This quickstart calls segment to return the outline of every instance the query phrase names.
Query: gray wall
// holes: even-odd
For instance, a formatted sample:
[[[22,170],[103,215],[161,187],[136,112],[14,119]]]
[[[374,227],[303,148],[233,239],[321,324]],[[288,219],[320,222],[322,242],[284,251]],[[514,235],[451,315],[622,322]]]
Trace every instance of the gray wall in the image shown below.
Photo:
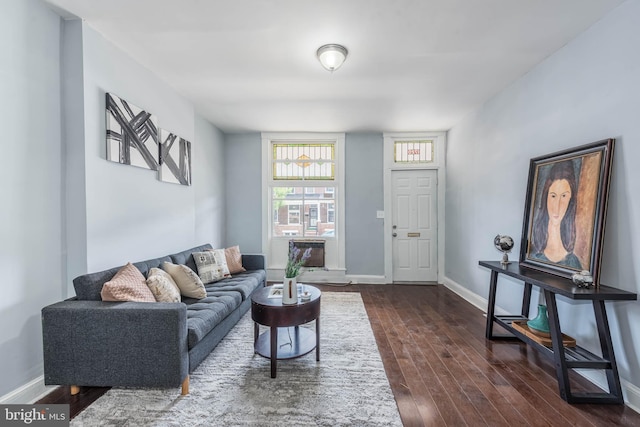
[[[192,179],[194,190],[195,202],[195,240],[204,243],[210,243],[215,247],[224,247],[225,231],[225,169],[224,134],[209,122],[200,116],[196,114],[195,127],[195,142],[197,146],[197,156],[192,157],[193,165]]]
[[[17,391],[43,374],[40,314],[41,308],[74,294],[71,279],[81,274],[177,251],[206,242],[222,247],[224,230],[224,144],[222,132],[195,113],[193,105],[82,21],[65,21],[38,0],[7,0],[0,4],[1,87],[4,101],[0,106],[0,116],[4,118],[2,185],[3,204],[0,213],[0,265],[5,273],[3,284],[4,295],[0,304],[0,324],[13,326],[0,329],[0,397],[23,403],[35,397],[38,387]],[[108,162],[105,153],[105,92],[112,92],[157,115],[161,126],[192,141],[193,186],[189,187],[159,182],[154,171]]]
[[[2,143],[2,166],[0,170],[0,268],[3,273],[1,281],[2,296],[0,302],[0,397],[32,380],[42,373],[42,355],[40,310],[43,306],[58,300],[63,296],[63,270],[61,186],[62,175],[61,160],[62,156],[60,94],[60,39],[62,35],[60,18],[36,0],[7,0],[0,4],[0,91],[2,98],[0,109],[3,130]]]
[[[88,271],[96,271],[124,264],[129,261],[151,258],[184,249],[201,242],[195,235],[195,184],[191,187],[160,182],[155,171],[106,161],[105,145],[105,93],[110,92],[156,115],[159,126],[192,141],[192,156],[199,159],[199,141],[195,141],[194,123],[195,115],[193,106],[156,76],[120,50],[84,22],[82,26],[84,89],[85,163],[86,207],[87,222],[86,254]]]
[[[602,282],[633,292],[640,291],[640,265],[637,261],[640,253],[640,171],[636,163],[640,155],[640,121],[637,116],[640,109],[640,56],[637,51],[640,44],[640,3],[629,0],[453,128],[448,135],[446,208],[446,276],[476,294],[487,297],[489,272],[476,264],[481,259],[498,260],[500,255],[493,247],[492,239],[499,232],[515,237],[519,248],[527,180],[528,162],[530,158],[610,137],[617,139],[612,178],[602,266]],[[640,330],[637,326],[640,319],[640,302],[620,302],[607,305],[618,365],[622,378],[640,387]],[[570,304],[563,300],[559,302],[560,319],[563,331],[577,338],[580,344],[597,353],[599,349],[592,309],[588,304]],[[511,312],[519,312],[522,286],[505,279],[499,286],[497,305]],[[511,259],[517,259],[517,249]]]
[[[376,210],[383,210],[383,143],[382,134],[376,133],[346,134],[345,160],[346,164],[345,190],[346,202],[346,262],[347,274],[384,275],[383,236],[383,221],[375,218]],[[227,245],[239,244],[243,252],[262,252],[262,157],[261,136],[258,132],[246,134],[229,134],[225,136],[226,195]]]
[[[247,253],[262,253],[262,164],[261,135],[257,133],[249,133],[245,134],[230,134],[225,136],[226,222],[226,236],[225,240],[227,246],[239,245],[242,252]]]
[[[67,228],[68,252],[74,256],[69,258],[69,280],[88,271],[97,271],[128,262],[164,255],[203,243],[222,245],[224,224],[223,202],[224,198],[223,174],[224,146],[222,132],[196,114],[193,105],[156,76],[99,34],[86,23],[77,21],[65,21],[64,47],[68,61],[65,65],[65,76],[76,76],[64,86],[64,109],[74,113],[66,117],[65,139],[68,147],[67,173],[74,178],[67,181],[67,217],[73,220]],[[154,114],[158,119],[159,127],[178,134],[192,143],[192,187],[160,182],[155,171],[106,161],[105,144],[105,95],[108,91]],[[69,294],[73,294],[72,284],[68,280]],[[81,103],[82,109],[76,107],[75,102]]]
[[[345,139],[345,192],[346,262],[347,274],[354,275],[377,275],[384,276],[384,236],[383,232],[384,220],[376,218],[376,210],[384,210],[383,175],[383,136],[379,133],[348,133]]]

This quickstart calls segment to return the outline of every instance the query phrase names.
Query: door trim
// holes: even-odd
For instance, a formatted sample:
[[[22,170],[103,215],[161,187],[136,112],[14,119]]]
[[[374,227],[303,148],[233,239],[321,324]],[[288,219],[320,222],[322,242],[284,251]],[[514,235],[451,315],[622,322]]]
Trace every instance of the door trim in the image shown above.
[[[383,133],[384,146],[383,150],[384,174],[384,271],[385,283],[389,284],[393,283],[392,239],[391,235],[392,203],[392,192],[391,173],[395,170],[418,169],[437,169],[437,208],[438,230],[437,234],[438,268],[438,283],[443,283],[444,278],[445,224],[445,156],[446,132],[413,132],[411,133]],[[394,142],[404,140],[414,140],[417,139],[430,139],[435,141],[434,162],[426,164],[394,164]]]

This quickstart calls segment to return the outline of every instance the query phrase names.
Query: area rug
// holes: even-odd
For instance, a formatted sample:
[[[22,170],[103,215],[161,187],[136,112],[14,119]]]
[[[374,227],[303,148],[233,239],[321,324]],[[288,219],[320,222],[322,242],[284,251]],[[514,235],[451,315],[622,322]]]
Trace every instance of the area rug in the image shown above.
[[[253,325],[249,312],[241,320],[191,376],[189,396],[181,396],[178,389],[135,389],[113,388],[72,420],[72,426],[302,426],[402,426],[400,416],[393,396],[360,294],[348,292],[323,292],[321,303],[321,348],[320,361],[316,363],[314,351],[300,358],[278,362],[277,379],[270,378],[270,361],[253,353]],[[315,328],[315,321],[302,327]]]

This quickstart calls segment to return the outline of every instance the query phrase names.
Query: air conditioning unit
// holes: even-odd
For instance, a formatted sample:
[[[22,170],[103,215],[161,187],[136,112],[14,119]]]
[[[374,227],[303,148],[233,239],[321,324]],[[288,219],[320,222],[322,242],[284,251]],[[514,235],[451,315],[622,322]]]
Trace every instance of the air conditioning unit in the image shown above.
[[[305,267],[325,267],[325,240],[292,240],[294,246],[301,250],[298,260],[302,255],[306,249],[311,248],[311,256],[307,259],[303,265]]]

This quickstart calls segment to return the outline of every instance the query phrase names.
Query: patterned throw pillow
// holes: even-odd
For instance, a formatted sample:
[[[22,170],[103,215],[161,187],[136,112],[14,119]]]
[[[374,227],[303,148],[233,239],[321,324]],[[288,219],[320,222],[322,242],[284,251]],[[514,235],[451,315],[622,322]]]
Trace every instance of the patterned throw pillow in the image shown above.
[[[100,294],[103,301],[125,301],[148,302],[156,302],[156,300],[146,283],[145,279],[141,272],[131,263],[128,263],[120,269],[112,279],[104,284]]]
[[[175,264],[168,262],[162,262],[162,269],[170,274],[179,288],[182,295],[193,298],[201,299],[206,297],[206,291],[201,280],[195,272],[185,265],[179,264]]]
[[[151,268],[148,275],[146,282],[149,288],[158,302],[180,302],[181,300],[179,288],[171,276],[166,272],[158,268]]]
[[[246,271],[242,264],[242,256],[238,245],[225,249],[225,256],[227,264],[230,274],[234,274],[244,272]]]
[[[227,264],[224,249],[213,249],[202,252],[193,252],[192,255],[196,264],[199,276],[204,283],[210,283],[215,282],[227,277],[230,277],[230,273]]]

